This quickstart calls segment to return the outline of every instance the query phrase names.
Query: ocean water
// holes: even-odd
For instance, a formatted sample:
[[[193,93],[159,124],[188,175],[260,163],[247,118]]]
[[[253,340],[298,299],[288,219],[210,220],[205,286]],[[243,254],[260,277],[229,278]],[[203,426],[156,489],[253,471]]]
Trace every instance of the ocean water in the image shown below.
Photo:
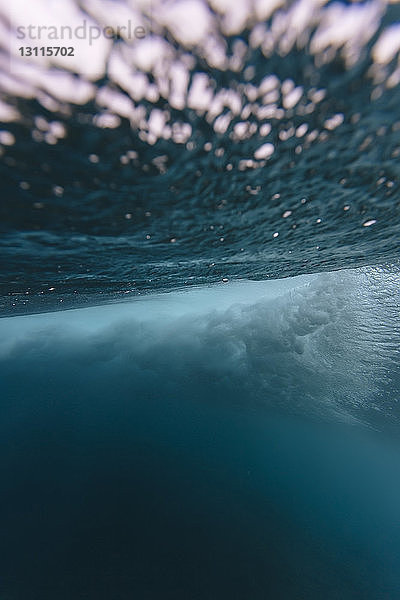
[[[0,167],[2,191],[0,209],[0,600],[322,600],[395,600],[400,597],[400,355],[399,174],[400,142],[400,11],[398,2],[281,2],[204,0],[89,2],[43,0],[0,2]],[[22,57],[19,46],[36,45],[36,37],[17,37],[29,26],[78,27],[112,27],[113,38],[100,32],[97,39],[74,36],[75,57]],[[145,36],[134,39],[118,28],[128,22],[144,28]]]
[[[137,300],[95,307],[3,318],[0,322],[1,468],[1,590],[4,598],[341,598],[397,598],[400,588],[400,447],[398,439],[399,347],[399,270],[395,267],[354,269],[264,282],[243,281],[146,296]]]

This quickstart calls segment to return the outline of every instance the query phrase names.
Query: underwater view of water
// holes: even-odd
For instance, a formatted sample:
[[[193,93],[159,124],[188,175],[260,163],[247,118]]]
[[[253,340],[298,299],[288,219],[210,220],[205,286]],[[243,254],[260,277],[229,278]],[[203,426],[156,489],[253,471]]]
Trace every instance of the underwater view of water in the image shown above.
[[[397,1],[251,0],[35,0],[0,1],[0,421],[0,600],[398,600],[400,594],[400,267],[398,250],[400,206],[400,5]],[[55,44],[73,49],[55,54]]]

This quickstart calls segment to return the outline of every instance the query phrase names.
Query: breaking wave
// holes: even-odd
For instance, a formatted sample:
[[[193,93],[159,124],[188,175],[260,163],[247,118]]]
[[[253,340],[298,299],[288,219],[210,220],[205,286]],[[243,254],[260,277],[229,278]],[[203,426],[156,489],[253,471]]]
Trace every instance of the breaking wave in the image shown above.
[[[128,303],[23,317],[1,319],[2,340],[0,346],[1,368],[8,386],[17,385],[22,372],[34,378],[46,377],[49,369],[55,385],[63,389],[80,384],[84,389],[118,381],[120,395],[133,401],[142,394],[172,397],[224,400],[251,405],[262,405],[281,411],[364,421],[373,425],[384,419],[397,419],[396,403],[398,387],[400,334],[398,320],[399,298],[399,274],[396,267],[342,271],[267,282],[242,282],[147,297]]]

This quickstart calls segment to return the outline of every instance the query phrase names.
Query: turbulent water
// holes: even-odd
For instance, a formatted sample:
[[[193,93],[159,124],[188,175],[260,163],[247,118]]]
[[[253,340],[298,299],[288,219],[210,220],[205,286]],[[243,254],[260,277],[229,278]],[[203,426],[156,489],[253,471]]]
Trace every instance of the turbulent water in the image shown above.
[[[29,316],[4,318],[1,323],[0,361],[10,386],[21,371],[36,377],[44,364],[54,379],[76,377],[85,391],[79,391],[84,397],[97,378],[121,382],[128,399],[143,395],[160,393],[184,399],[188,397],[272,408],[294,414],[298,413],[380,426],[396,422],[400,415],[397,408],[400,360],[399,293],[400,271],[394,267],[386,269],[368,268],[257,283],[246,281],[151,296],[122,304]]]
[[[2,191],[0,207],[0,600],[267,600],[395,600],[400,597],[400,446],[399,442],[400,346],[400,265],[398,260],[400,123],[400,12],[399,3],[247,0],[105,1],[0,0],[0,168]],[[29,24],[78,27],[82,25],[112,29],[94,40],[73,39],[76,57],[21,57],[19,45],[37,42],[17,37]],[[135,40],[118,27],[129,22],[141,27],[146,35]]]

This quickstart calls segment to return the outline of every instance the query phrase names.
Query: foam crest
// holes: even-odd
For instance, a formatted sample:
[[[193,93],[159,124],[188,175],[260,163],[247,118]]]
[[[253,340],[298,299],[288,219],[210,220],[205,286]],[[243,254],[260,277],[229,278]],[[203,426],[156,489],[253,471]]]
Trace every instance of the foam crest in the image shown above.
[[[118,381],[121,394],[132,401],[143,393],[184,399],[193,398],[264,405],[275,410],[374,422],[375,414],[392,419],[398,375],[400,330],[397,323],[398,307],[398,273],[394,270],[368,268],[305,276],[281,281],[257,283],[245,282],[152,296],[129,303],[39,315],[3,319],[0,324],[3,332],[0,350],[1,368],[10,386],[19,371],[35,379],[45,363],[57,387],[74,380],[85,388],[94,383]]]

